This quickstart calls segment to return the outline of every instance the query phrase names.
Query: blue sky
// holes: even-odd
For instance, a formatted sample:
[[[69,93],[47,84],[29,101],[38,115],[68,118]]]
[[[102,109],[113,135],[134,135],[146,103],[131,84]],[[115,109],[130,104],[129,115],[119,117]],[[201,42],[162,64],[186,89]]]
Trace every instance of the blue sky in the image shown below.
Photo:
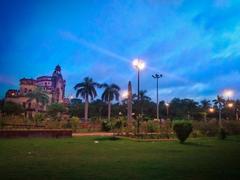
[[[57,64],[62,65],[62,73],[67,82],[66,97],[75,94],[73,87],[77,82],[81,82],[85,76],[90,76],[97,82],[116,83],[123,89],[127,89],[128,80],[132,81],[134,90],[136,90],[136,72],[131,65],[132,59],[138,57],[146,61],[147,68],[141,72],[141,89],[148,89],[148,95],[154,99],[156,95],[155,82],[151,76],[157,72],[162,73],[164,77],[160,80],[160,99],[169,100],[175,97],[200,99],[207,98],[213,98],[227,88],[235,89],[235,99],[240,97],[240,52],[240,0],[203,0],[199,1],[187,0],[149,0],[145,1],[137,0],[89,0],[69,1],[65,0],[55,1],[50,0],[34,1],[11,1],[0,1],[0,97],[3,97],[7,89],[18,88],[20,78],[25,77],[34,78],[40,75],[50,75]]]

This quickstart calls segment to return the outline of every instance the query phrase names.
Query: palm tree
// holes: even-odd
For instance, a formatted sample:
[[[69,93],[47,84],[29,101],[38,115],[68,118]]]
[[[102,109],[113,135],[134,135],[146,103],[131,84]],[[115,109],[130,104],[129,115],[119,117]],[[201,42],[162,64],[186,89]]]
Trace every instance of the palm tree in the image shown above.
[[[222,128],[222,124],[221,113],[225,103],[225,101],[223,97],[218,95],[216,99],[212,101],[214,102],[214,104],[218,107],[219,115],[219,124],[220,128]]]
[[[101,97],[104,102],[107,102],[108,106],[108,119],[110,122],[111,114],[111,103],[115,98],[118,102],[119,98],[119,94],[120,88],[119,86],[115,84],[111,84],[109,85],[105,83],[101,85],[101,88],[105,88],[103,92],[102,97]]]
[[[43,88],[37,87],[36,89],[31,92],[28,93],[27,96],[29,99],[29,101],[35,100],[36,102],[36,106],[35,111],[38,112],[39,110],[39,106],[40,104],[44,106],[45,105],[49,102],[49,95],[48,97],[47,92],[42,89]]]
[[[147,91],[145,90],[140,90],[139,93],[139,98],[141,110],[141,115],[143,115],[143,106],[144,102],[149,101],[151,101],[151,98],[146,95]],[[137,94],[133,94],[133,98],[136,102],[138,99],[138,95]]]
[[[96,87],[99,87],[99,84],[93,81],[93,79],[89,77],[85,77],[83,81],[83,82],[76,84],[74,88],[77,92],[76,93],[76,97],[77,97],[81,96],[85,101],[84,116],[84,120],[87,121],[88,119],[88,112],[89,96],[91,99],[92,100],[97,96]]]
[[[203,112],[204,117],[204,121],[206,124],[207,120],[207,112],[210,107],[211,107],[210,100],[207,100],[205,99],[201,101],[201,108]]]

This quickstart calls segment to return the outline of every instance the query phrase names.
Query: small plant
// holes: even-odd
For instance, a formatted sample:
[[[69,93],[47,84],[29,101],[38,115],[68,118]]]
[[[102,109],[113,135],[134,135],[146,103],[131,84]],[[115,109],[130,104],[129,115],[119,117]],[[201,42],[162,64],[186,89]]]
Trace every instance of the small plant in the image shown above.
[[[222,128],[220,128],[218,136],[219,136],[219,139],[224,140],[226,137],[226,133],[224,129]]]
[[[152,120],[148,120],[150,121],[147,121],[147,130],[149,133],[153,133],[157,131],[157,127]]]
[[[105,119],[102,123],[102,130],[107,132],[111,130],[112,129],[112,125],[110,121],[106,120]]]
[[[70,118],[70,121],[73,132],[77,132],[76,131],[79,125],[80,119],[78,117],[74,116]]]
[[[189,136],[192,131],[192,123],[190,121],[182,120],[179,120],[175,121],[173,125],[173,129],[175,132],[177,137],[180,141],[180,143],[184,143]]]
[[[44,121],[45,117],[43,113],[36,113],[33,119],[36,126],[37,125],[41,122]]]

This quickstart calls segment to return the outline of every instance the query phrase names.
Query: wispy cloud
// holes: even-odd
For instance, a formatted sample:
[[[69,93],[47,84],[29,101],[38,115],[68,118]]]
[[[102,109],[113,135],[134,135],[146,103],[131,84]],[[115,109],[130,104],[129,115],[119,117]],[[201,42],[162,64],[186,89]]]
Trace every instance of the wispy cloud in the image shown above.
[[[64,31],[60,31],[60,35],[64,38],[68,40],[73,41],[79,44],[80,45],[84,46],[97,52],[112,58],[115,59],[125,62],[129,63],[129,59],[118,54],[111,51],[107,49],[105,49],[94,44],[78,37],[70,32]]]

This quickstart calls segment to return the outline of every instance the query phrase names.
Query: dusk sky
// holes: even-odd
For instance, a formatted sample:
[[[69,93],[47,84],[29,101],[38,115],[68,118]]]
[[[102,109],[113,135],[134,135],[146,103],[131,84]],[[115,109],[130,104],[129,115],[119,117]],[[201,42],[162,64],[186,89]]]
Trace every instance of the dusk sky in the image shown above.
[[[24,77],[29,78],[35,78],[42,75],[51,75],[56,65],[59,64],[62,68],[62,73],[67,82],[66,91],[66,97],[75,94],[73,87],[77,83],[82,81],[84,77],[89,76],[98,82],[117,83],[123,90],[127,88],[128,80],[132,81],[134,90],[136,93],[137,79],[136,71],[132,66],[131,61],[138,56],[146,62],[146,68],[141,73],[141,89],[147,90],[149,96],[155,99],[156,93],[156,83],[151,75],[157,73],[163,74],[163,78],[159,82],[160,87],[159,94],[161,100],[169,100],[175,97],[186,98],[192,98],[199,100],[206,98],[212,99],[226,88],[234,89],[236,93],[234,98],[240,97],[240,71],[240,0],[162,0],[150,0],[146,1],[134,0],[79,0],[53,1],[49,0],[13,1],[5,1],[0,0],[0,98],[4,98],[6,90],[19,88],[19,79]]]

